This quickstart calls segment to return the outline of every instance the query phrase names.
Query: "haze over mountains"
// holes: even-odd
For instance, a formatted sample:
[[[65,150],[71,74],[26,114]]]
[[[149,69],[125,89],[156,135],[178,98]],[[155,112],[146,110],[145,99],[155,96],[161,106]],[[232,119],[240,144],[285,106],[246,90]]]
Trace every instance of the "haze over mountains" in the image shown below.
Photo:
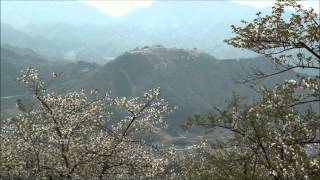
[[[190,48],[198,48],[218,58],[229,58],[254,56],[254,54],[227,46],[223,41],[227,37],[231,34],[230,27],[231,24],[237,24],[243,19],[251,19],[254,15],[257,9],[250,7],[236,4],[232,2],[222,1],[186,1],[180,2],[176,1],[162,2],[164,1],[155,2],[150,6],[146,8],[137,9],[125,16],[116,18],[111,17],[95,8],[77,1],[53,2],[40,2],[42,3],[24,1],[10,2],[2,2],[1,20],[2,44],[8,44],[24,48],[31,48],[35,51],[44,54],[64,59],[74,60],[78,59],[91,62],[93,61],[103,63],[121,54],[125,51],[141,46],[162,44],[167,47]]]
[[[254,91],[244,85],[235,83],[240,77],[252,68],[258,68],[271,73],[274,66],[263,58],[251,52],[232,48],[222,41],[231,35],[230,24],[238,24],[243,19],[251,19],[255,14],[257,9],[225,1],[159,1],[146,8],[137,9],[125,16],[116,18],[109,16],[95,8],[77,1],[50,2],[22,1],[1,1],[1,117],[7,117],[16,113],[15,102],[18,98],[30,103],[30,96],[25,89],[16,82],[16,78],[19,74],[20,70],[30,66],[38,68],[43,76],[49,80],[53,71],[62,73],[60,78],[52,83],[49,88],[59,92],[74,90],[95,88],[102,92],[111,91],[113,96],[140,96],[148,89],[160,87],[162,96],[170,105],[179,107],[176,111],[168,117],[170,133],[174,134],[191,114],[209,111],[215,106],[222,107],[225,100],[229,98],[233,91],[247,97],[252,101],[255,97]],[[283,76],[265,81],[265,85],[270,85],[293,77],[293,73],[289,72]]]
[[[110,22],[111,18],[104,13],[91,6],[89,6],[78,1],[19,1],[1,1],[1,22],[10,24],[17,28],[21,29],[30,24],[38,24],[55,23],[59,22],[73,25],[94,24],[104,24]]]

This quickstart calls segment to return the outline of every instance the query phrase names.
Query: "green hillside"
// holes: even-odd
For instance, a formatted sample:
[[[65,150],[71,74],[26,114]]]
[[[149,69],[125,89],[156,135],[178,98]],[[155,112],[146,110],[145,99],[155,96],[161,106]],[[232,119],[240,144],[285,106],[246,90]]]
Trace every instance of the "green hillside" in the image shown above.
[[[187,117],[195,113],[204,112],[216,106],[220,106],[231,96],[232,92],[236,92],[244,96],[247,96],[250,101],[254,99],[256,94],[253,90],[242,84],[234,82],[239,79],[253,68],[259,68],[265,71],[270,72],[274,68],[272,64],[262,58],[234,60],[218,60],[211,56],[196,49],[189,50],[185,49],[167,48],[160,46],[155,46],[151,47],[137,48],[135,50],[129,51],[123,54],[110,63],[100,67],[95,71],[80,79],[67,85],[75,89],[79,89],[83,88],[88,89],[96,88],[102,92],[111,91],[113,96],[141,96],[146,90],[157,87],[161,87],[162,97],[165,99],[173,106],[178,106],[177,110],[169,117],[169,126],[172,130],[180,127]],[[266,86],[273,84],[281,80],[295,77],[290,72],[279,78],[263,81]]]
[[[157,46],[138,48],[124,53],[114,60],[102,66],[97,65],[85,62],[63,63],[54,63],[29,49],[22,49],[9,46],[5,46],[1,48],[1,97],[3,117],[14,113],[16,99],[25,99],[26,102],[30,102],[27,92],[23,87],[16,82],[16,78],[19,74],[20,70],[30,66],[39,68],[41,74],[48,80],[52,80],[51,73],[56,72],[61,73],[60,78],[50,83],[48,87],[59,92],[84,89],[88,90],[97,89],[102,93],[111,91],[111,96],[140,96],[146,91],[153,88],[160,87],[161,89],[162,98],[166,99],[172,107],[176,107],[175,111],[167,117],[169,127],[168,129],[170,134],[176,136],[181,132],[181,125],[185,123],[186,119],[193,114],[198,113],[205,112],[217,106],[222,107],[225,101],[235,92],[247,97],[249,102],[255,100],[256,95],[255,91],[242,84],[234,82],[239,79],[253,68],[258,68],[266,72],[271,72],[274,66],[263,58],[232,60],[219,60],[197,49],[188,49],[166,48],[162,46]],[[269,79],[263,82],[266,86],[294,77],[292,72],[289,72],[281,77]],[[162,136],[171,137],[167,134]]]

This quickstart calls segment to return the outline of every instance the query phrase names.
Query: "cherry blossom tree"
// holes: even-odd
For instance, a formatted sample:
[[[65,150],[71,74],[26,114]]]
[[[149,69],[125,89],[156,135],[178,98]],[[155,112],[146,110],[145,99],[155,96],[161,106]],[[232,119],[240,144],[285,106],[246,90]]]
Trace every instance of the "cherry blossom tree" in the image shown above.
[[[196,125],[209,130],[208,133],[217,129],[225,129],[226,135],[217,140],[206,139],[208,140],[197,148],[195,153],[189,155],[185,160],[184,173],[186,177],[214,179],[318,179],[320,175],[320,55],[320,37],[319,16],[311,9],[305,9],[294,0],[277,0],[272,9],[272,15],[263,15],[259,12],[256,19],[251,22],[243,21],[244,26],[239,27],[231,26],[236,36],[225,41],[235,47],[249,49],[266,56],[271,61],[275,63],[278,67],[275,72],[267,74],[258,70],[246,78],[244,82],[251,82],[282,74],[284,72],[295,69],[308,69],[316,70],[314,75],[298,73],[296,79],[288,80],[271,88],[259,88],[258,92],[260,97],[256,102],[250,105],[243,104],[240,96],[235,94],[224,110],[218,108],[213,112],[206,115],[196,115],[188,122],[188,126]],[[289,19],[286,9],[294,12]]]
[[[257,17],[252,22],[242,21],[243,26],[237,27],[233,25],[231,27],[236,36],[224,41],[233,47],[248,49],[265,56],[278,66],[273,73],[266,73],[260,70],[255,71],[252,76],[245,78],[245,82],[263,79],[271,76],[276,75],[292,70],[296,70],[307,69],[315,72],[319,72],[320,60],[320,32],[319,23],[320,25],[319,15],[315,12],[313,8],[305,9],[295,0],[277,0],[274,6],[273,5],[271,15],[264,15],[260,12],[257,13]]]
[[[28,87],[39,105],[32,109],[25,107],[21,108],[22,101],[17,104],[22,112],[18,115],[3,122],[1,129],[1,179],[120,179],[150,179],[158,177],[166,177],[163,171],[169,172],[166,167],[174,160],[175,154],[174,150],[146,143],[143,138],[144,135],[155,133],[161,128],[166,126],[163,116],[171,111],[166,101],[160,98],[160,89],[153,89],[145,93],[143,98],[132,98],[120,97],[112,98],[109,94],[101,95],[96,89],[87,94],[84,90],[77,92],[67,92],[63,94],[58,94],[49,90],[45,81],[41,79],[36,69],[29,68],[22,71],[18,79],[23,84]]]

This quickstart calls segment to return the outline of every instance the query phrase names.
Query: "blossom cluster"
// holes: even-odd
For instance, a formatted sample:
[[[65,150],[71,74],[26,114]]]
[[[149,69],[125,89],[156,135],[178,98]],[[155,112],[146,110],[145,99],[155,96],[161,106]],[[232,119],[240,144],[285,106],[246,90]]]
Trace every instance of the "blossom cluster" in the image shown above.
[[[40,77],[36,69],[28,68],[22,72],[18,80],[24,84],[30,89],[39,104],[33,110],[22,112],[16,116],[8,119],[3,123],[1,137],[2,148],[1,165],[1,177],[7,178],[54,179],[58,178],[69,179],[109,179],[150,178],[162,175],[169,165],[174,155],[171,149],[163,148],[156,148],[152,145],[145,142],[141,135],[148,133],[153,133],[165,125],[165,119],[161,117],[171,112],[168,103],[164,100],[159,98],[160,94],[159,89],[154,89],[147,92],[144,98],[134,98],[120,97],[112,98],[108,93],[103,97],[99,97],[99,92],[95,89],[88,95],[84,90],[59,94],[45,89],[46,84]],[[122,120],[117,119],[112,111],[117,109],[121,114]]]

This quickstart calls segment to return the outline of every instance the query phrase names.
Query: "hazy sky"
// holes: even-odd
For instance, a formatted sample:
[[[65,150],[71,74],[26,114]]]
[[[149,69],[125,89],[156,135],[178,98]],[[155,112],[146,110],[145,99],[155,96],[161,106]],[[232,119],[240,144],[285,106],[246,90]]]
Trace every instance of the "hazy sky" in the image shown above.
[[[140,8],[144,8],[149,6],[155,1],[153,0],[107,0],[103,1],[99,0],[87,0],[81,2],[91,5],[111,16],[115,17],[124,16],[135,9]],[[274,0],[267,0],[269,1],[261,0],[231,0],[234,2],[240,4],[252,6],[256,8],[261,8],[270,7],[274,4]],[[306,7],[313,7],[315,10],[319,12],[319,0],[312,0],[308,1],[304,1],[302,4]]]
[[[119,1],[111,0],[102,1],[100,0],[85,0],[87,1],[82,1],[82,2],[90,5],[95,7],[100,10],[106,13],[111,16],[116,17],[122,16],[126,15],[133,10],[139,8],[144,8],[150,6],[153,2],[153,0],[135,0],[137,1],[131,0],[117,0]]]

